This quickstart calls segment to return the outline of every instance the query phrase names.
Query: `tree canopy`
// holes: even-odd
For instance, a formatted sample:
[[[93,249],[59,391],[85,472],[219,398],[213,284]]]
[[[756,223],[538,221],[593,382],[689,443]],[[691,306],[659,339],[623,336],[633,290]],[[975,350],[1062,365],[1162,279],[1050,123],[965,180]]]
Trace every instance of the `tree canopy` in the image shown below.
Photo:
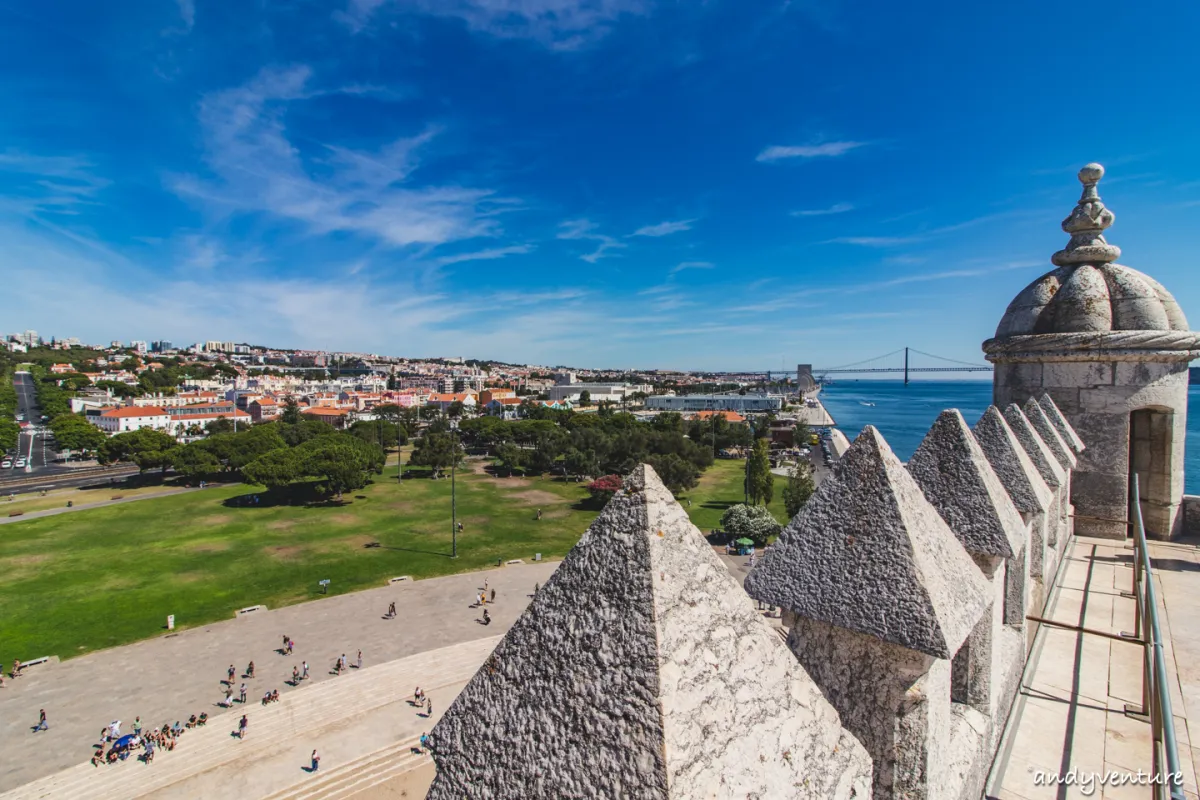
[[[798,514],[815,490],[811,465],[806,461],[802,461],[790,470],[787,481],[784,485],[782,495],[789,520]]]
[[[737,504],[727,509],[723,514],[720,521],[721,528],[736,538],[751,538],[757,547],[765,546],[770,538],[778,535],[783,528],[766,507]]]
[[[768,505],[774,497],[774,477],[770,470],[769,445],[767,439],[756,439],[747,464],[746,492],[751,505]]]

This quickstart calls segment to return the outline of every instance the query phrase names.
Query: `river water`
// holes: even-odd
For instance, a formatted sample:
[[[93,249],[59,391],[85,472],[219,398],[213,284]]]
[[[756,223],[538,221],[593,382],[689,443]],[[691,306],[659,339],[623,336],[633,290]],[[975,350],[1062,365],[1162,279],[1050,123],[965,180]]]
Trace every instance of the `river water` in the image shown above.
[[[991,383],[987,381],[915,381],[906,386],[900,381],[864,381],[841,381],[825,386],[820,396],[823,404],[849,439],[853,440],[865,425],[875,425],[901,460],[907,460],[917,448],[940,412],[947,408],[958,408],[972,427],[991,403]],[[1197,411],[1188,417],[1185,463],[1186,493],[1200,494],[1200,402]],[[1200,401],[1200,385],[1189,387],[1189,407],[1193,401]]]

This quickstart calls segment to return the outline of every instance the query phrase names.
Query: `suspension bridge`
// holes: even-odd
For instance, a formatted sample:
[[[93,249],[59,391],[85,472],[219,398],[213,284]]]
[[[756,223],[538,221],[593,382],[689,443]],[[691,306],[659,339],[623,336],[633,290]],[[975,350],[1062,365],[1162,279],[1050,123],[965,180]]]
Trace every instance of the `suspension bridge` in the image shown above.
[[[904,384],[908,384],[912,373],[990,372],[994,369],[991,365],[975,363],[946,358],[908,347],[904,347],[882,355],[849,364],[812,369],[813,376],[819,381],[823,382],[827,376],[841,374],[877,374],[882,373],[903,374]],[[915,366],[909,361],[912,353],[938,362],[931,366]],[[902,365],[891,366],[887,364],[895,364],[901,354],[904,356]]]

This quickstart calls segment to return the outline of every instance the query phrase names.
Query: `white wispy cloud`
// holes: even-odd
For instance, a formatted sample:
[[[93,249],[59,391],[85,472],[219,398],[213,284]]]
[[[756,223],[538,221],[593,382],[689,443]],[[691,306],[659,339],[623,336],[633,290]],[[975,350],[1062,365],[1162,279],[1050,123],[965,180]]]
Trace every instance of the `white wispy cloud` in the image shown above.
[[[712,269],[716,266],[711,262],[699,261],[682,262],[671,268],[670,275],[675,275],[682,271],[692,269]]]
[[[600,242],[593,252],[580,256],[581,260],[594,264],[603,258],[614,255],[608,251],[625,248],[625,244],[610,236],[595,232],[599,225],[587,219],[574,219],[560,223],[557,238],[564,240],[588,240]]]
[[[464,262],[501,259],[511,255],[529,254],[535,250],[534,245],[517,245],[438,257],[434,262],[440,266]]]
[[[398,139],[374,151],[363,151],[335,144],[326,144],[306,159],[288,137],[283,118],[287,104],[321,94],[310,87],[311,70],[303,65],[282,69],[266,69],[246,85],[205,95],[200,105],[200,120],[206,147],[206,162],[219,179],[210,181],[191,176],[179,176],[170,183],[178,194],[222,211],[261,213],[303,224],[311,235],[350,232],[394,246],[432,246],[499,233],[499,225],[489,211],[502,201],[491,190],[449,185],[412,185],[411,174],[419,162],[418,151],[437,136],[432,128],[412,137]]]
[[[845,244],[869,247],[891,247],[922,242],[983,224],[1020,218],[1043,218],[1046,212],[1032,209],[1024,209],[983,215],[952,224],[921,231],[906,235],[890,236],[843,236],[823,241],[822,244]]]
[[[684,231],[690,230],[692,225],[697,220],[693,219],[677,221],[668,221],[640,228],[629,236],[660,237]]]
[[[176,0],[181,18],[184,24],[189,31],[193,28],[195,20],[195,9],[194,0]]]
[[[350,0],[345,9],[335,16],[353,30],[360,31],[367,27],[372,18],[390,9],[403,13],[455,18],[461,20],[470,30],[505,39],[528,39],[555,50],[576,50],[606,36],[622,18],[648,14],[651,6],[650,0]]]
[[[845,213],[854,210],[855,206],[849,203],[837,203],[826,208],[820,209],[798,210],[790,212],[790,215],[796,217],[803,217],[824,216]]]
[[[1044,262],[1032,260],[1024,260],[977,267],[904,275],[889,279],[850,286],[841,288],[843,292],[851,294],[878,290],[908,284],[967,278],[979,277],[1000,272],[1043,266]]]
[[[838,157],[869,143],[859,141],[838,141],[817,144],[794,146],[771,146],[764,149],[755,159],[760,162],[770,162],[786,159],[801,158],[805,159],[823,157]]]
[[[0,152],[0,173],[9,173],[12,178],[6,185],[6,197],[0,199],[0,205],[9,211],[26,215],[43,212],[73,215],[79,213],[79,206],[97,204],[96,196],[112,182],[94,174],[94,164],[88,159],[81,156],[46,156],[13,149]]]

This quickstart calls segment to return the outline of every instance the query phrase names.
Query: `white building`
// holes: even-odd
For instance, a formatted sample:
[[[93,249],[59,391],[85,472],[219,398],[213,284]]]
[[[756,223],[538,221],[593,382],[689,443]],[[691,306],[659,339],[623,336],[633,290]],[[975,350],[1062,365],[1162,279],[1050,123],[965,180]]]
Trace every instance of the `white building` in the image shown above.
[[[163,430],[170,427],[171,417],[169,413],[160,407],[149,407],[127,406],[104,410],[97,414],[89,414],[88,420],[109,434],[114,434],[148,428]]]
[[[146,341],[134,340],[129,342],[129,348],[140,354],[145,354],[148,350],[148,345]]]
[[[587,390],[591,403],[608,402],[621,402],[627,399],[629,395],[638,392],[649,394],[652,390],[652,386],[620,383],[573,383],[553,385],[547,388],[547,394],[550,401],[569,401],[574,404],[579,404],[581,393]]]
[[[645,405],[648,410],[684,412],[692,412],[710,410],[723,410],[743,412],[765,412],[781,410],[783,403],[783,395],[748,394],[744,395],[734,394],[695,394],[674,396],[660,395],[647,398]]]

